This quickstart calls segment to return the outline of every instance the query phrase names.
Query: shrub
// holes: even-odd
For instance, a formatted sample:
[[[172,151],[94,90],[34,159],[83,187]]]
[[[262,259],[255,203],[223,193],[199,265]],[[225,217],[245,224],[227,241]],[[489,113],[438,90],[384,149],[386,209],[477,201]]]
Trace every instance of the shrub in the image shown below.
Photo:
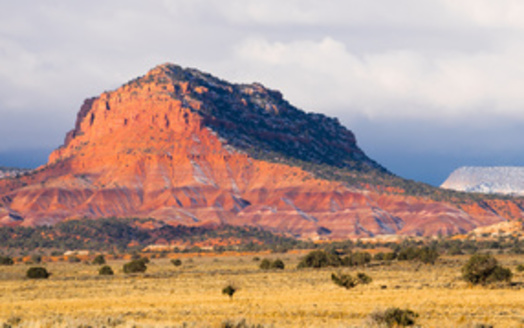
[[[369,319],[374,323],[380,326],[393,327],[399,327],[412,326],[415,324],[415,320],[419,315],[413,311],[408,309],[393,308],[389,308],[383,311],[376,311],[369,316]]]
[[[359,283],[362,284],[368,284],[372,282],[372,278],[366,274],[364,273],[359,272],[358,274],[357,272],[357,278]]]
[[[361,252],[355,252],[357,253],[352,253],[342,259],[342,265],[347,266],[357,266],[364,265],[370,262],[372,257],[369,253]]]
[[[68,262],[73,263],[77,263],[81,262],[80,258],[79,258],[76,256],[71,256],[69,257],[68,258]]]
[[[438,252],[433,248],[427,247],[423,247],[417,250],[417,259],[426,264],[434,264],[437,259],[439,256]]]
[[[246,319],[241,319],[238,321],[234,321],[229,319],[224,321],[220,324],[220,328],[261,328],[265,327],[261,324],[252,324],[247,322]]]
[[[178,266],[177,267],[182,265],[182,261],[179,259],[172,259],[171,262],[174,266]]]
[[[142,259],[137,259],[139,260],[134,260],[125,264],[124,263],[123,269],[124,273],[139,273],[144,272],[148,269],[147,268],[145,261]]]
[[[12,265],[14,264],[14,260],[11,257],[7,256],[0,256],[0,265]]]
[[[382,252],[378,252],[380,253],[375,254],[373,258],[376,261],[380,261],[384,260],[385,256],[386,255]]]
[[[464,280],[473,284],[483,284],[483,285],[494,282],[504,281],[509,282],[511,279],[512,274],[509,269],[499,266],[497,260],[489,254],[474,254],[462,268],[462,275]]]
[[[332,266],[333,267],[337,267],[341,265],[341,260],[337,255],[320,250],[316,250],[309,253],[299,262],[298,268],[320,268]]]
[[[282,270],[286,267],[285,266],[284,262],[281,259],[277,259],[271,263],[271,268],[273,269],[277,269]]]
[[[384,258],[385,261],[391,261],[396,259],[397,257],[397,253],[393,252],[388,252],[390,253],[385,253]]]
[[[347,274],[343,274],[337,275],[334,273],[332,273],[331,278],[334,283],[338,285],[347,289],[354,288],[357,284],[357,282],[351,275]]]
[[[397,257],[399,261],[408,260],[418,260],[426,264],[434,264],[439,255],[436,249],[425,246],[420,248],[412,247],[407,247],[400,250]]]
[[[111,267],[106,265],[105,265],[101,267],[99,271],[99,275],[113,275],[114,273]]]
[[[510,281],[512,277],[512,273],[510,269],[502,267],[503,266],[496,266],[488,277],[486,281],[487,283],[502,282],[510,282]]]
[[[464,254],[461,248],[460,247],[455,245],[456,246],[453,246],[447,251],[448,255],[462,255]]]
[[[94,258],[92,263],[96,265],[102,265],[106,264],[106,262],[105,257],[101,254],[98,255]]]
[[[42,256],[38,254],[33,254],[31,257],[31,262],[37,264],[41,263],[42,261]]]
[[[46,269],[42,267],[32,267],[28,269],[26,273],[26,277],[32,279],[47,279],[50,275]]]
[[[415,247],[408,247],[401,249],[398,254],[397,259],[400,261],[410,260],[414,260],[417,256],[417,251]]]
[[[229,296],[232,300],[234,293],[235,293],[237,289],[233,286],[232,285],[228,285],[222,289],[222,293]]]
[[[263,270],[276,269],[283,269],[285,268],[285,264],[284,263],[281,259],[277,259],[273,261],[269,260],[271,259],[264,258],[260,263],[259,268]]]
[[[516,268],[516,271],[519,272],[523,272],[524,270],[524,266],[523,264],[519,264]]]
[[[264,258],[260,263],[259,268],[263,270],[267,270],[271,268],[271,264],[272,264],[270,260],[266,258]]]

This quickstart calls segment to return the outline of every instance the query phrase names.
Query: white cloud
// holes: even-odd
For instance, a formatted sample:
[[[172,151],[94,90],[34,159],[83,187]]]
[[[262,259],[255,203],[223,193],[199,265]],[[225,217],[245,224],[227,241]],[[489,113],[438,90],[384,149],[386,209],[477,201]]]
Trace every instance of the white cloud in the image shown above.
[[[360,54],[352,53],[342,42],[327,37],[317,41],[270,42],[264,39],[247,39],[237,49],[237,56],[249,74],[265,77],[267,84],[288,90],[288,98],[305,107],[325,110],[347,108],[370,117],[383,116],[442,119],[464,119],[471,115],[490,113],[524,119],[524,95],[521,91],[524,84],[524,65],[521,59],[524,55],[524,48],[474,54],[450,52],[431,55],[411,50],[392,50],[384,52]]]
[[[0,0],[0,148],[37,146],[37,142],[46,138],[44,132],[50,126],[65,133],[69,128],[83,99],[113,88],[145,72],[157,64],[168,61],[205,70],[221,77],[239,82],[259,81],[274,89],[280,89],[290,102],[309,111],[319,111],[338,116],[347,122],[354,117],[381,123],[392,119],[452,126],[477,126],[494,122],[522,122],[524,118],[524,60],[524,2],[517,0],[373,0],[153,0],[146,2],[138,0],[91,1],[87,2],[59,0],[45,2]],[[36,119],[29,130],[12,129],[24,119]],[[423,146],[429,150],[439,148],[426,139]],[[33,139],[27,135],[34,130],[42,131]],[[495,125],[502,130],[506,123]]]

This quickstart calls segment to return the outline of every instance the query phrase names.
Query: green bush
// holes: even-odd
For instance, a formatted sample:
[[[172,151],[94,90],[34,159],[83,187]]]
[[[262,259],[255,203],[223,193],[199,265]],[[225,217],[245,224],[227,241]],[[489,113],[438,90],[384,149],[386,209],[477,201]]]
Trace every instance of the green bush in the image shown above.
[[[271,264],[272,264],[270,260],[266,258],[265,258],[260,262],[259,267],[260,269],[265,270],[269,270],[271,268]]]
[[[385,261],[391,261],[396,259],[397,257],[397,253],[393,252],[388,252],[390,253],[385,253],[384,258]]]
[[[101,254],[98,255],[94,258],[92,263],[96,265],[102,265],[106,264],[106,262],[105,257]]]
[[[80,258],[79,258],[76,256],[69,256],[68,258],[68,262],[71,263],[77,263],[81,262]]]
[[[229,296],[231,298],[232,298],[237,289],[233,286],[232,285],[228,285],[222,289],[222,293]]]
[[[385,257],[385,254],[382,252],[378,252],[380,253],[375,254],[373,258],[373,260],[378,261],[383,261]]]
[[[178,266],[177,267],[182,265],[182,261],[179,259],[172,259],[171,262],[174,266]]]
[[[285,264],[284,263],[281,259],[277,259],[273,261],[272,261],[269,259],[265,258],[260,262],[259,267],[260,269],[264,270],[275,269],[279,269],[281,270],[285,268]]]
[[[511,280],[512,274],[510,270],[499,265],[496,259],[489,254],[474,254],[462,268],[462,275],[463,279],[472,284],[481,284],[485,285],[489,283],[505,281],[508,282]]]
[[[31,262],[37,264],[41,263],[42,261],[42,256],[38,254],[33,254],[31,257]]]
[[[389,308],[383,311],[377,311],[371,314],[369,318],[375,324],[379,326],[394,327],[399,327],[412,326],[415,324],[415,320],[418,316],[418,314],[411,310],[407,309],[401,309],[396,307],[394,308]]]
[[[439,255],[436,249],[425,246],[419,248],[410,246],[412,247],[406,247],[401,249],[398,254],[397,258],[399,261],[410,260],[408,261],[414,260],[418,260],[426,264],[434,264]]]
[[[286,267],[285,266],[284,262],[280,259],[275,259],[271,264],[271,269],[277,269],[282,270]]]
[[[372,278],[368,275],[364,273],[359,272],[358,274],[357,272],[357,278],[359,283],[362,284],[368,284],[372,282]]]
[[[516,271],[519,272],[523,272],[524,270],[524,266],[523,264],[519,264],[516,268]]]
[[[14,260],[11,257],[7,256],[0,256],[0,265],[12,265],[14,264]]]
[[[314,268],[333,267],[337,267],[341,265],[341,260],[337,255],[320,250],[316,250],[307,254],[299,263],[298,268]]]
[[[357,284],[357,282],[351,275],[347,274],[343,274],[337,275],[334,273],[332,273],[331,278],[334,283],[338,285],[347,289],[354,288]]]
[[[105,265],[101,267],[99,271],[99,275],[113,275],[114,273],[111,267],[106,265]]]
[[[32,267],[28,269],[26,273],[26,277],[32,279],[47,279],[50,275],[50,274],[45,268],[41,267]]]
[[[356,253],[352,253],[341,259],[342,265],[347,266],[361,266],[366,264],[370,262],[372,258],[370,254],[369,253],[361,252],[354,252]]]
[[[123,269],[124,273],[141,273],[146,271],[147,267],[145,262],[142,258],[137,260],[132,260],[132,261],[125,264],[124,263]]]

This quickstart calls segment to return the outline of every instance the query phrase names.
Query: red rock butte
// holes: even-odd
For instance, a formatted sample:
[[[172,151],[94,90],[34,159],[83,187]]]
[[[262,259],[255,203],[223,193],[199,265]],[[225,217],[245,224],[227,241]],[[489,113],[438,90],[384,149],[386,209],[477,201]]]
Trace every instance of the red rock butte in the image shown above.
[[[0,179],[0,225],[47,225],[74,218],[127,217],[151,217],[176,225],[228,224],[257,226],[272,231],[290,234],[297,237],[337,239],[372,236],[385,234],[424,235],[463,233],[479,227],[522,218],[523,203],[521,199],[506,198],[459,201],[437,201],[432,198],[406,194],[404,189],[350,182],[361,176],[394,176],[367,156],[358,148],[353,134],[334,119],[318,114],[305,113],[289,104],[279,92],[268,89],[259,84],[232,84],[194,69],[185,69],[169,63],[153,69],[144,76],[131,81],[114,91],[86,100],[79,111],[74,129],[67,134],[64,144],[50,155],[48,164],[20,177]],[[328,177],[328,173],[337,171],[354,179],[345,181]]]

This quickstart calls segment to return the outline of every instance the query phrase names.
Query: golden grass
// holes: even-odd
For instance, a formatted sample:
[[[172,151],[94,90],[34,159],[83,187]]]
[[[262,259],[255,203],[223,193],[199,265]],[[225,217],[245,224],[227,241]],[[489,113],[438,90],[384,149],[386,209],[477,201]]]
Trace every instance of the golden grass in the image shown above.
[[[48,280],[34,281],[23,278],[29,265],[21,264],[0,268],[0,321],[15,327],[218,327],[226,320],[236,321],[244,319],[251,324],[259,324],[269,327],[367,327],[366,318],[371,312],[393,306],[411,309],[420,314],[417,323],[423,327],[472,327],[478,323],[487,323],[500,327],[524,327],[524,290],[519,288],[524,282],[524,274],[514,271],[516,264],[524,262],[524,257],[498,256],[502,263],[512,269],[517,286],[496,288],[471,287],[460,280],[460,267],[468,257],[443,258],[434,267],[413,263],[395,263],[391,265],[352,270],[348,269],[295,270],[299,255],[285,254],[280,256],[287,265],[284,271],[261,271],[252,256],[205,257],[185,258],[181,267],[175,267],[166,259],[153,259],[146,274],[129,276],[122,273],[123,260],[115,260],[108,263],[116,271],[113,277],[97,276],[98,266],[76,263],[59,262],[44,264],[53,275]],[[373,278],[373,283],[347,290],[332,283],[330,277],[333,271],[365,272]],[[220,292],[228,283],[240,288],[231,300]]]

